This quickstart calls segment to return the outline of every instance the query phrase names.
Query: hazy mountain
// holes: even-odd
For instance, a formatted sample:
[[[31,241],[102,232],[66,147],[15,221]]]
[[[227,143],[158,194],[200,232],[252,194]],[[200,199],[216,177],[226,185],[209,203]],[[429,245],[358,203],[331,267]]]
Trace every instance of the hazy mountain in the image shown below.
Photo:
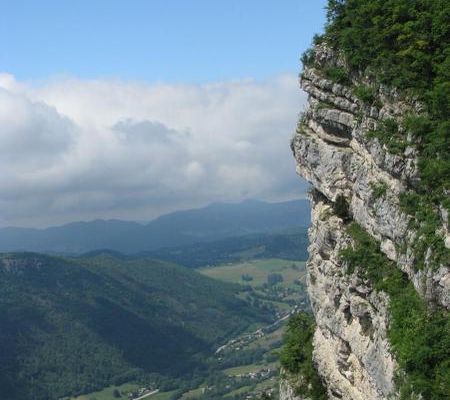
[[[0,251],[28,251],[79,254],[98,249],[110,249],[128,254],[154,250],[159,248],[185,245],[200,242],[216,240],[234,236],[252,233],[268,233],[301,226],[306,227],[310,220],[309,201],[299,200],[277,203],[270,203],[252,200],[235,204],[215,203],[203,208],[175,212],[160,217],[146,224],[116,220],[99,220],[88,222],[76,222],[46,229],[6,228],[0,229]]]
[[[206,356],[215,345],[246,328],[252,323],[266,319],[262,311],[237,298],[238,286],[209,279],[190,269],[147,259],[124,260],[107,255],[72,259],[27,253],[0,254],[0,356],[1,362],[0,391],[2,399],[58,399],[67,395],[93,391],[111,384],[125,382],[147,373],[161,373],[174,375],[202,367]]]
[[[215,265],[261,258],[279,258],[295,260],[306,260],[308,257],[307,249],[308,245],[307,228],[299,228],[298,232],[265,234],[254,234],[227,238],[211,242],[202,242],[189,245],[175,247],[163,248],[150,252],[146,255],[159,259],[175,262],[184,266],[195,268],[210,265]]]

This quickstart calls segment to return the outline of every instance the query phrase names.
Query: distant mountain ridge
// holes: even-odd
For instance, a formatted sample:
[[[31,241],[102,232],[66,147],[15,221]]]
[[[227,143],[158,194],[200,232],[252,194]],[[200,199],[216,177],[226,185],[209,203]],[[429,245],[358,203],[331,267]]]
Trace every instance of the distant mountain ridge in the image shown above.
[[[108,249],[128,254],[151,251],[164,247],[173,247],[255,233],[271,233],[298,227],[307,227],[310,221],[310,207],[307,200],[294,200],[285,202],[271,203],[255,200],[248,200],[240,203],[215,203],[202,208],[180,211],[161,216],[146,224],[128,221],[114,220],[97,220],[89,222],[75,222],[60,226],[43,229],[18,228],[10,227],[0,229],[0,251],[27,251],[70,254],[80,254],[99,249]]]

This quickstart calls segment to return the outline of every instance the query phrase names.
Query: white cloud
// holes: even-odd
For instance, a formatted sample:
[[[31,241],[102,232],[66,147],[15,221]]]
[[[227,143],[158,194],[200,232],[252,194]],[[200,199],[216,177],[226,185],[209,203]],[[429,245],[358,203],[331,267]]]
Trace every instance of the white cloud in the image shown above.
[[[289,141],[304,101],[295,76],[283,75],[264,81],[245,80],[198,85],[149,84],[108,80],[89,80],[66,79],[51,81],[39,86],[18,82],[10,75],[0,73],[0,225],[48,225],[76,219],[109,218],[148,219],[162,212],[219,201],[236,201],[246,198],[278,199],[300,195],[303,187],[295,176],[293,160],[289,148]]]

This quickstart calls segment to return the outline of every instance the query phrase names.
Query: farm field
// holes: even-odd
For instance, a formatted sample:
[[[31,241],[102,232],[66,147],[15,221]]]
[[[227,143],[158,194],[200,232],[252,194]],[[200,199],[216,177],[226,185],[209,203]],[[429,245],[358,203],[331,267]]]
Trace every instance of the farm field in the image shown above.
[[[139,388],[137,384],[128,383],[118,386],[111,386],[100,391],[94,392],[87,395],[83,395],[76,397],[70,398],[70,400],[110,400],[118,398],[114,396],[114,391],[116,390],[126,398],[125,394],[134,391]],[[155,400],[155,397],[151,398]]]
[[[254,260],[230,264],[226,264],[221,266],[204,268],[198,269],[199,272],[207,276],[224,281],[234,283],[247,284],[253,287],[259,287],[267,283],[268,276],[271,274],[282,274],[283,280],[280,286],[289,287],[297,280],[304,281],[305,277],[305,262],[280,259],[264,259],[262,260]],[[246,281],[241,278],[246,275],[253,279]]]

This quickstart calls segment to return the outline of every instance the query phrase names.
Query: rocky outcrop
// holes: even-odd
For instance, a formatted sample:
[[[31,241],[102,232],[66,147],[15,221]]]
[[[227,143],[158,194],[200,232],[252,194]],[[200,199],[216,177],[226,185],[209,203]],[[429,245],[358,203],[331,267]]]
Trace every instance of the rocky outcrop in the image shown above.
[[[314,358],[320,374],[325,378],[330,399],[385,399],[394,391],[393,378],[396,365],[391,353],[386,335],[388,322],[388,300],[382,293],[378,293],[354,274],[350,275],[344,274],[339,252],[349,245],[350,239],[345,232],[342,219],[335,215],[329,201],[316,191],[312,196],[313,204],[313,218],[310,230],[311,245],[308,266],[308,285],[311,304],[315,314],[317,327],[314,338]]]
[[[301,77],[301,86],[309,95],[308,106],[301,119],[292,142],[292,148],[297,164],[297,172],[312,184],[312,225],[309,232],[310,244],[310,255],[308,263],[308,289],[317,325],[314,340],[314,358],[319,373],[325,381],[330,399],[365,400],[395,398],[394,376],[396,364],[386,336],[389,323],[388,305],[390,301],[384,293],[373,290],[369,282],[364,282],[355,274],[347,275],[338,253],[352,242],[346,233],[343,219],[338,216],[333,205],[339,199],[345,199],[351,217],[379,242],[381,251],[406,273],[418,292],[428,300],[444,307],[450,308],[450,272],[448,266],[442,265],[436,269],[418,270],[412,246],[417,234],[409,228],[409,216],[402,211],[399,204],[399,196],[409,188],[413,188],[419,180],[416,151],[411,145],[401,154],[392,154],[375,138],[370,138],[369,132],[374,130],[386,119],[400,120],[406,113],[421,111],[421,105],[413,101],[405,101],[393,90],[382,88],[377,93],[377,106],[365,104],[354,95],[350,86],[335,83],[325,77],[322,70],[325,65],[343,66],[344,62],[325,46],[316,46],[313,66],[306,67]],[[350,76],[353,86],[367,83],[362,76]],[[448,230],[444,224],[442,232],[446,234],[449,245]],[[282,400],[295,399],[287,394]]]
[[[301,397],[295,394],[294,386],[298,383],[291,382],[293,381],[285,376],[280,379],[279,398],[281,400],[310,400]]]

